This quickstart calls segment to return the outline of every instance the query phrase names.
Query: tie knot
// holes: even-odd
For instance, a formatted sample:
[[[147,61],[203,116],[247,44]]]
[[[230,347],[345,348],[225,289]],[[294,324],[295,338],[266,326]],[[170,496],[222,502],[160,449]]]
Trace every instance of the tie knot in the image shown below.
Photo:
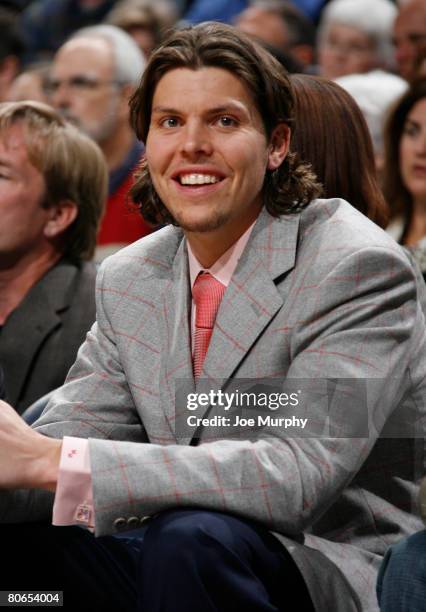
[[[217,312],[224,293],[226,288],[223,284],[218,281],[209,273],[200,273],[193,284],[192,294],[196,307],[196,327],[203,327],[211,329],[213,328]]]

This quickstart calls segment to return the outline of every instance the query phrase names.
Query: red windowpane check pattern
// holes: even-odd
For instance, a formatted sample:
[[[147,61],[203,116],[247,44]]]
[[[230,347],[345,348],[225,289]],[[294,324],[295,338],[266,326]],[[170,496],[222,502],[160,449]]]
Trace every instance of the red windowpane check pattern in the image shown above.
[[[196,379],[200,376],[212,333],[214,324],[219,306],[226,288],[223,284],[218,281],[209,273],[200,273],[193,284],[192,294],[196,307],[195,334],[193,364],[194,376]]]

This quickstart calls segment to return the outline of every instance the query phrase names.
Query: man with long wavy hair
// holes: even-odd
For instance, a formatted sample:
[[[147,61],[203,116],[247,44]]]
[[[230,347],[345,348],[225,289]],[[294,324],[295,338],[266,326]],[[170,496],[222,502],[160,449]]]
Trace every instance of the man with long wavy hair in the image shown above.
[[[132,125],[147,147],[132,194],[146,220],[167,226],[105,261],[98,276],[97,319],[64,386],[57,391],[34,429],[26,428],[6,403],[0,413],[0,520],[18,523],[1,530],[4,551],[26,535],[52,555],[44,565],[55,576],[43,574],[43,584],[64,585],[65,601],[73,605],[83,600],[98,609],[199,612],[203,610],[314,610],[338,612],[377,608],[373,581],[388,539],[395,537],[396,525],[407,524],[413,492],[412,445],[378,438],[391,413],[396,419],[404,406],[417,416],[424,405],[426,332],[411,265],[396,243],[348,203],[339,199],[318,199],[320,188],[310,170],[289,149],[294,100],[287,75],[269,53],[230,26],[204,24],[172,34],[153,54],[131,103]],[[394,459],[392,486],[382,474],[390,456]],[[54,552],[63,554],[64,564],[53,563]],[[20,568],[30,563],[34,543]],[[48,524],[53,504],[53,527]]]

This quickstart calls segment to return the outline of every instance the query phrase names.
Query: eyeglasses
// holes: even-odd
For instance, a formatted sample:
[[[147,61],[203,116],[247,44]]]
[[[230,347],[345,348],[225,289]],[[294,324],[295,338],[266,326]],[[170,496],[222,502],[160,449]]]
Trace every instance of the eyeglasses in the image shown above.
[[[331,40],[327,40],[322,44],[333,52],[337,52],[342,53],[346,55],[351,54],[357,56],[362,56],[371,54],[373,51],[371,46],[365,46],[359,43],[351,42],[347,42]]]
[[[100,88],[100,87],[113,85],[114,86],[120,86],[124,84],[117,80],[105,80],[103,81],[81,75],[77,75],[68,79],[61,80],[57,79],[48,79],[45,85],[45,90],[48,95],[52,95],[56,93],[61,86],[66,86],[70,91],[82,94],[90,92]]]

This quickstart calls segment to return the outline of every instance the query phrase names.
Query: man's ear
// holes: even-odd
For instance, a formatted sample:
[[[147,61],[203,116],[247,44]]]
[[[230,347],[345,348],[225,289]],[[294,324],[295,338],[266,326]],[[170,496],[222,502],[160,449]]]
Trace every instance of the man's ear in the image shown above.
[[[48,208],[48,217],[44,229],[44,234],[46,238],[54,238],[65,232],[67,228],[71,225],[76,218],[78,213],[78,207],[73,201],[67,200],[62,200],[62,201]]]
[[[288,125],[284,123],[279,123],[274,129],[271,135],[270,143],[268,153],[268,162],[267,166],[268,170],[276,170],[283,162],[289,150],[291,130]]]

